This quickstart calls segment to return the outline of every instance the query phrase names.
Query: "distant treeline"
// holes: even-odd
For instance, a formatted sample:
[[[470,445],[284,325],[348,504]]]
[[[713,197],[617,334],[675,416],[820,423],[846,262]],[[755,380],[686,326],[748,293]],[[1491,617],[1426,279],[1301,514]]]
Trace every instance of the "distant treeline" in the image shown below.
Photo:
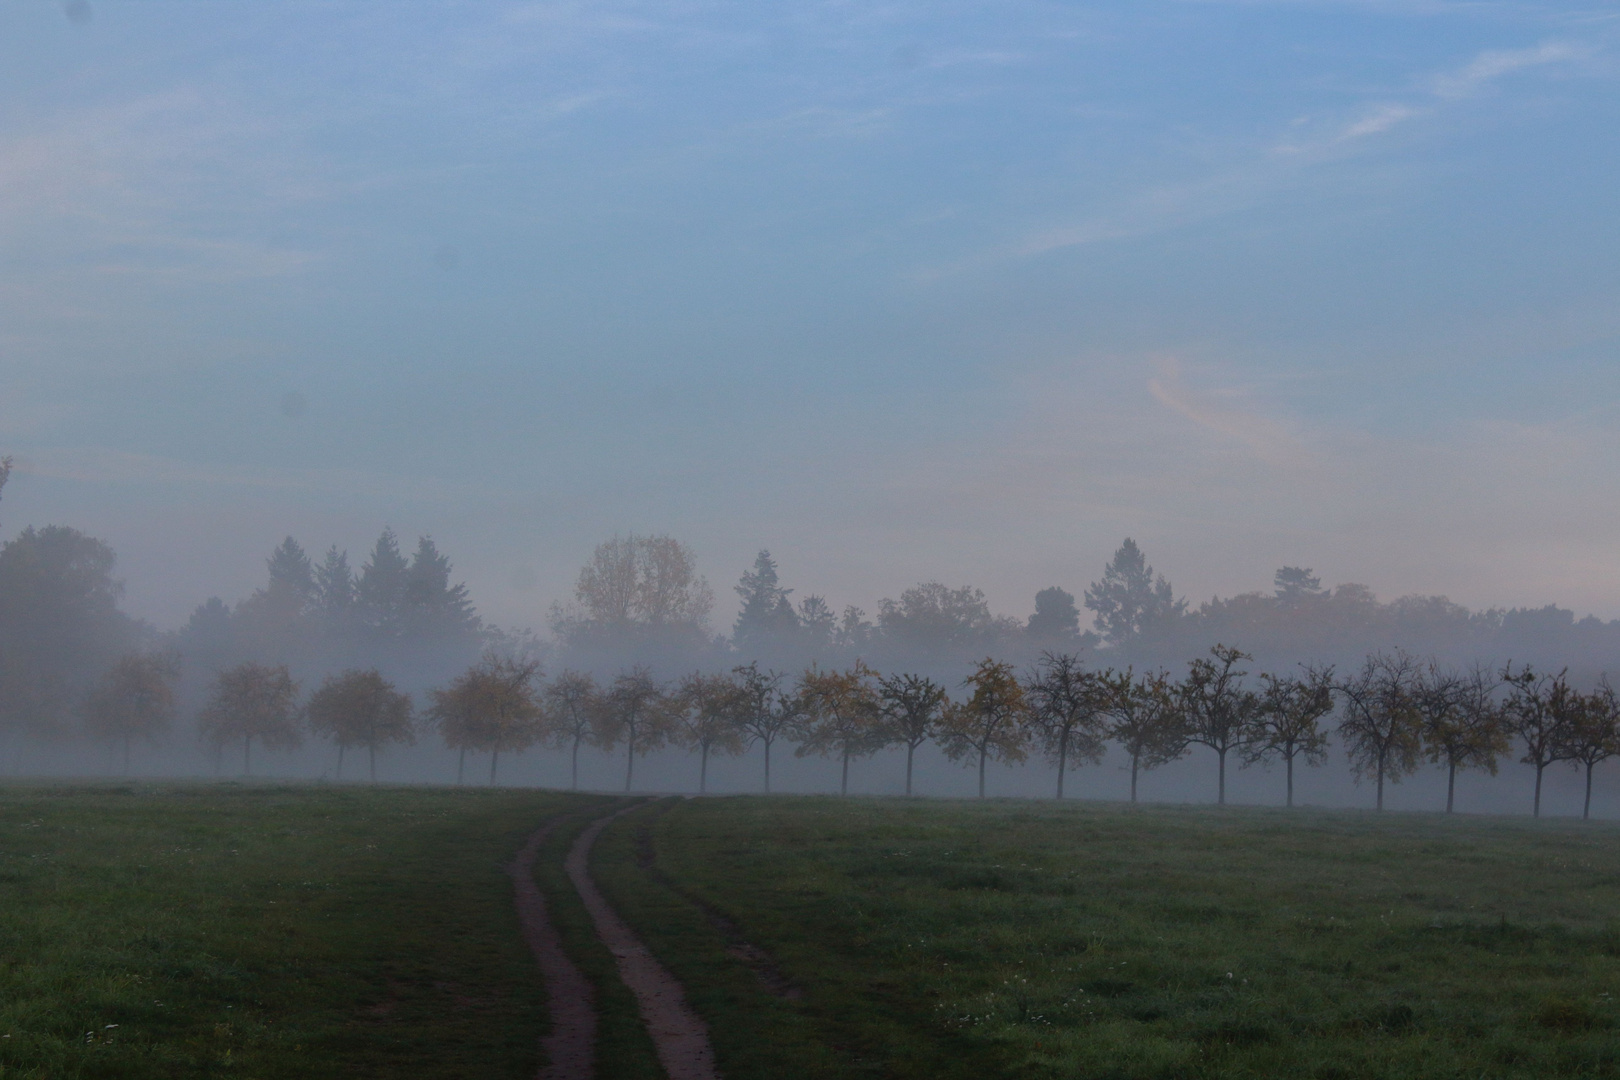
[[[606,686],[633,668],[662,685],[694,671],[727,672],[740,666],[766,671],[901,670],[955,690],[991,656],[1024,672],[1046,655],[1084,657],[1092,668],[1146,671],[1175,667],[1219,642],[1237,642],[1261,667],[1288,672],[1300,663],[1349,670],[1376,652],[1431,656],[1443,667],[1478,662],[1496,671],[1513,664],[1569,673],[1568,682],[1589,692],[1620,653],[1620,622],[1581,619],[1561,608],[1470,611],[1441,597],[1406,597],[1382,604],[1361,584],[1326,586],[1307,568],[1278,569],[1271,590],[1190,606],[1128,538],[1079,596],[1056,584],[1037,591],[1028,616],[994,615],[980,589],[925,581],[879,601],[872,612],[787,587],[771,554],[762,550],[733,587],[741,607],[727,634],[713,627],[714,595],[687,546],[668,536],[625,536],[599,544],[579,573],[571,599],[551,607],[548,638],[488,626],[446,557],[427,536],[406,551],[387,529],[356,566],[338,547],[315,559],[290,536],[268,556],[265,585],[234,604],[210,597],[177,630],[161,631],[122,613],[114,552],[104,543],[66,526],[26,528],[0,547],[0,745],[51,744],[89,736],[112,739],[104,708],[116,680],[161,677],[172,693],[175,722],[201,724],[222,673],[248,665],[285,670],[290,683],[310,688],[341,672],[368,671],[422,705],[484,657],[580,673]],[[0,462],[0,489],[10,470]]]

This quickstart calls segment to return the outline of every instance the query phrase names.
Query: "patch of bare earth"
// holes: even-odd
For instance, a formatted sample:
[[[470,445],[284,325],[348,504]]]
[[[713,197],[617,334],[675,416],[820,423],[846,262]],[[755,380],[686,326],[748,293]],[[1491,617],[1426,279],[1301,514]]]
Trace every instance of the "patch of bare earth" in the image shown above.
[[[546,990],[551,1031],[540,1040],[546,1063],[538,1074],[540,1080],[594,1080],[597,1019],[593,987],[567,955],[560,936],[548,915],[545,899],[535,882],[533,870],[540,848],[564,817],[554,817],[531,835],[508,869],[514,883],[516,904],[525,937],[539,965]]]
[[[595,820],[580,834],[567,857],[566,869],[596,927],[599,937],[614,955],[621,979],[637,999],[641,1016],[669,1080],[717,1080],[713,1051],[704,1021],[689,1006],[680,983],[665,969],[607,902],[589,875],[588,862],[591,849],[603,829],[614,819],[639,807],[633,806]]]

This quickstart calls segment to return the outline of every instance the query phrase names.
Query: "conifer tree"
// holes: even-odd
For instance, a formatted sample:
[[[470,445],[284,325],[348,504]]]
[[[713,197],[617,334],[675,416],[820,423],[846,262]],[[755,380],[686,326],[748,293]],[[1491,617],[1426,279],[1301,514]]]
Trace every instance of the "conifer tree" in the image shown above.
[[[777,564],[768,551],[762,549],[758,554],[752,568],[744,573],[734,590],[742,600],[742,606],[733,629],[733,643],[745,653],[767,647],[791,634],[798,626],[798,617],[788,597],[793,590],[780,587]]]

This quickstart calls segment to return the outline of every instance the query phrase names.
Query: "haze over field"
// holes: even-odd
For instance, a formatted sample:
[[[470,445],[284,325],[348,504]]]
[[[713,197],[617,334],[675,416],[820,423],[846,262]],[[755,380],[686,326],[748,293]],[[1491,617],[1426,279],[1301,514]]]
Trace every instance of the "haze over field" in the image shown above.
[[[384,526],[436,539],[494,622],[540,626],[594,543],[611,534],[670,532],[692,545],[712,582],[730,582],[762,546],[832,602],[867,607],[921,579],[974,583],[997,611],[1022,617],[1035,590],[1057,582],[1077,594],[1125,534],[1194,599],[1264,587],[1281,564],[1371,586],[1381,597],[1441,593],[1471,607],[1560,605],[1620,617],[1616,567],[1617,120],[1615,14],[1580,4],[1325,3],[973,4],[259,6],[77,1],[0,10],[0,437],[18,462],[3,527],[70,523],[114,545],[133,614],[173,628],[207,595],[241,599],[261,583],[263,557],[285,534],[361,552]]]

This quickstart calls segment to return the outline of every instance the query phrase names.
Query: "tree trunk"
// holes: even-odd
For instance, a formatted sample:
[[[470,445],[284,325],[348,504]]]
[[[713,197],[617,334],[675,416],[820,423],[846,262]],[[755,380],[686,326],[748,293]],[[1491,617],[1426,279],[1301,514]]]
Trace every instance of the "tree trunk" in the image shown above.
[[[372,744],[368,746],[369,783],[375,784],[376,780],[375,769],[375,745]]]
[[[1293,770],[1294,764],[1294,755],[1291,753],[1285,757],[1286,765],[1286,806],[1291,809],[1294,804]]]
[[[1218,805],[1225,806],[1225,767],[1226,751],[1223,747],[1217,751],[1218,755]]]
[[[625,785],[624,789],[626,793],[630,792],[633,778],[634,748],[634,738],[633,733],[627,741],[627,765]]]
[[[1064,781],[1066,769],[1066,755],[1069,732],[1066,728],[1060,737],[1056,798],[1059,802],[1064,799]]]
[[[1381,755],[1378,760],[1376,779],[1376,809],[1381,812],[1383,808],[1384,778],[1384,759]]]
[[[980,750],[978,768],[978,797],[982,800],[985,796],[985,777],[987,751],[982,747]]]
[[[1592,787],[1593,762],[1588,761],[1585,766],[1586,770],[1585,785],[1585,798],[1583,808],[1583,820],[1589,820],[1590,816],[1590,807]]]
[[[459,748],[457,782],[458,787],[463,785],[464,777],[464,769],[466,748],[463,746]]]
[[[847,795],[847,783],[849,767],[849,753],[846,748],[842,756],[842,766],[840,795],[843,796]]]
[[[705,744],[701,747],[700,782],[700,794],[706,794],[706,776],[707,760],[709,753],[709,746]]]
[[[1446,813],[1451,814],[1454,810],[1454,790],[1455,784],[1456,764],[1455,760],[1448,759],[1448,783]]]
[[[909,798],[912,794],[913,757],[914,759],[915,744],[908,744],[908,749],[906,763],[905,786],[905,795]]]
[[[492,750],[492,756],[489,782],[491,787],[495,786],[499,753],[498,747]]]
[[[771,740],[763,740],[764,756],[764,793],[769,794],[771,790],[770,757],[771,745]]]
[[[1539,818],[1540,814],[1540,808],[1544,765],[1536,763],[1536,772],[1533,811],[1533,817]]]
[[[576,734],[573,743],[571,762],[571,790],[577,791],[578,787],[578,757],[581,737]]]
[[[1130,792],[1130,800],[1134,805],[1137,801],[1137,795],[1138,765],[1139,758],[1137,754],[1132,754],[1131,759]]]
[[[244,736],[244,776],[251,776],[251,761],[250,756],[251,740],[251,736]]]

